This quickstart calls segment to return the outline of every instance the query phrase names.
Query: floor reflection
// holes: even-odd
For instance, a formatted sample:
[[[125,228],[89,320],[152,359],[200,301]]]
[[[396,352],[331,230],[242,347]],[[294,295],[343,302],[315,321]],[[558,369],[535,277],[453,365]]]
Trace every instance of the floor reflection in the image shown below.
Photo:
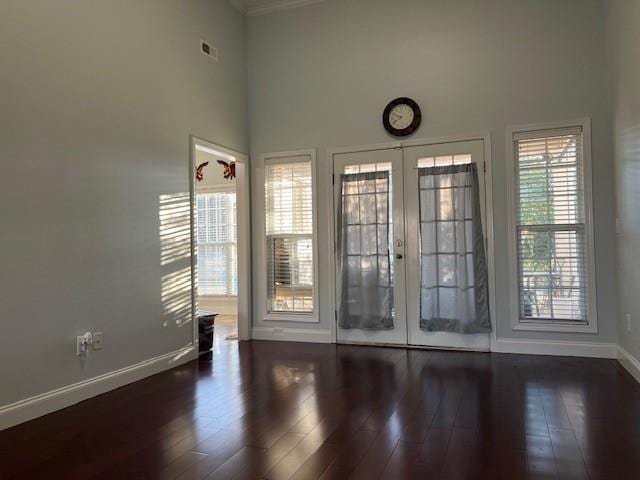
[[[548,478],[640,478],[640,387],[615,361],[573,358],[543,357],[276,342],[217,342],[211,358],[185,365],[0,434],[0,473],[10,478],[26,478],[46,468],[49,478],[151,478],[316,479],[489,478],[493,479]],[[29,463],[19,461],[29,455]]]

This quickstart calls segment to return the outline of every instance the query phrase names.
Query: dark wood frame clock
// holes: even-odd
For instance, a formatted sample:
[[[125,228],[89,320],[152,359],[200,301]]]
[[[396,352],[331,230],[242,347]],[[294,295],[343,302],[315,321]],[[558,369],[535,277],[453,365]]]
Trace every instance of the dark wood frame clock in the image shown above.
[[[387,132],[394,136],[401,137],[407,136],[415,132],[420,125],[422,116],[420,108],[414,100],[406,97],[400,97],[391,101],[385,108],[382,117],[383,125]],[[392,125],[391,115],[393,110],[400,105],[407,105],[413,112],[413,118],[410,124],[402,128],[397,128]]]

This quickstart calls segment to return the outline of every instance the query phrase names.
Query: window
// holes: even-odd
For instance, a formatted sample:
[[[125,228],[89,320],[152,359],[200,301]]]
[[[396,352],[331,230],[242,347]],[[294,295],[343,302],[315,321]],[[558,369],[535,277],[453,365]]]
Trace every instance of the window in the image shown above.
[[[516,276],[517,328],[545,329],[544,325],[570,330],[574,327],[595,326],[595,309],[592,303],[593,287],[592,237],[590,216],[589,165],[585,160],[590,152],[590,144],[584,140],[588,122],[584,125],[544,130],[515,131],[511,133],[515,174],[513,212],[515,236],[512,240],[512,253]]]
[[[265,208],[266,266],[267,287],[266,298],[266,314],[274,314],[313,315],[315,311],[315,262],[314,213],[313,160],[311,155],[267,158],[264,165]]]
[[[237,252],[236,197],[235,192],[216,192],[212,193],[198,193],[197,198],[198,267],[198,290],[200,295],[225,296],[236,296],[238,291]]]

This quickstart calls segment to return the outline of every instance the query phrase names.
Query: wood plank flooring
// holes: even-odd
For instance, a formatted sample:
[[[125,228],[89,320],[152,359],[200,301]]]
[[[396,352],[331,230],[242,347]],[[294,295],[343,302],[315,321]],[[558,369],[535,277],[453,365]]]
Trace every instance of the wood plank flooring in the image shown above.
[[[351,479],[640,479],[640,387],[615,360],[508,355],[254,341],[219,343],[211,361],[193,362],[0,433],[0,479],[268,479],[272,480]]]

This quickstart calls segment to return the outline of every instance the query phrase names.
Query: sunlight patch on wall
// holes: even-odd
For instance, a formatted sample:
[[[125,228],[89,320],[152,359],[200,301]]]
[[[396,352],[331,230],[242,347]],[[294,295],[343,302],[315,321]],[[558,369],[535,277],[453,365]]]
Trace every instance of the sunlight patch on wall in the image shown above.
[[[165,317],[165,324],[172,321],[181,326],[191,321],[191,271],[190,267],[185,267],[162,276],[162,284],[161,297],[163,308],[163,313]]]
[[[190,195],[186,193],[177,193],[175,194],[164,194],[159,197],[159,217],[160,261],[164,271],[161,280],[161,300],[163,308],[164,326],[172,324],[182,326],[191,323],[192,309],[191,248]]]
[[[161,260],[161,265],[167,265],[177,260],[190,258],[190,231],[191,227],[190,218],[190,198],[189,193],[179,193],[177,194],[168,194],[160,196],[159,220],[160,224]]]

